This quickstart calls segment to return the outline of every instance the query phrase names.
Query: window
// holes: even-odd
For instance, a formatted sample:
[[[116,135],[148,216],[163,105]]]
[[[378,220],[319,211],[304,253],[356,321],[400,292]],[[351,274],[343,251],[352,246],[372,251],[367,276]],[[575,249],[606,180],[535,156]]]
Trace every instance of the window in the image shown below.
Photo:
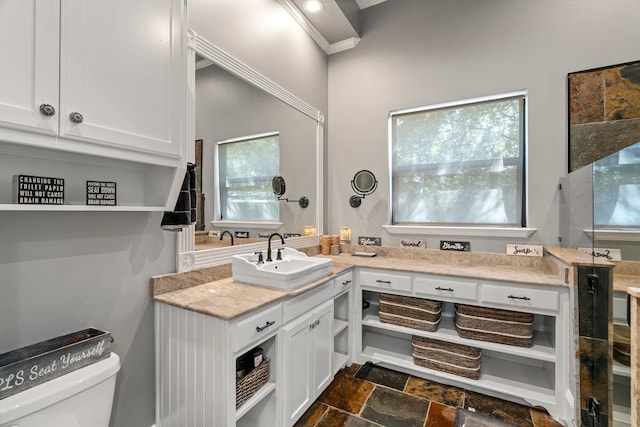
[[[392,225],[440,225],[525,227],[525,145],[524,141],[525,107],[525,93],[473,100],[465,102],[392,112],[389,121],[391,172]]]
[[[593,176],[594,188],[594,225],[598,228],[640,228],[640,142],[594,162]]]
[[[279,133],[271,133],[240,138],[218,142],[218,196],[221,220],[249,220],[260,221],[279,220],[279,204],[272,191],[271,183],[273,177],[279,175]]]

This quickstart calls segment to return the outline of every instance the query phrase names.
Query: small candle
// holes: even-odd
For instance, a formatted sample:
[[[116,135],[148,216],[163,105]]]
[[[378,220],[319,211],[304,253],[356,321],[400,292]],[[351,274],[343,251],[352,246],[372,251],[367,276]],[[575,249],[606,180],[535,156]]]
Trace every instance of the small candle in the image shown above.
[[[340,233],[340,237],[342,241],[350,241],[351,239],[351,229],[348,227],[342,227]]]

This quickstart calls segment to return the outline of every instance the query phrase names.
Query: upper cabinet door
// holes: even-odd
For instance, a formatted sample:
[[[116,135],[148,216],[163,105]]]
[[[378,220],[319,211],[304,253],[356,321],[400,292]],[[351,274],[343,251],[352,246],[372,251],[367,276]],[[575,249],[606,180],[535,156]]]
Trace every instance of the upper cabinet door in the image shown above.
[[[60,148],[79,149],[78,142],[91,142],[95,144],[85,144],[88,154],[101,154],[102,149],[119,148],[176,159],[180,157],[186,113],[183,107],[186,103],[186,44],[184,18],[186,13],[183,0],[117,0],[105,1],[61,0],[60,81]]]
[[[26,129],[40,133],[54,135],[58,133],[59,29],[59,0],[1,0],[0,5],[0,88],[0,125],[9,128]]]

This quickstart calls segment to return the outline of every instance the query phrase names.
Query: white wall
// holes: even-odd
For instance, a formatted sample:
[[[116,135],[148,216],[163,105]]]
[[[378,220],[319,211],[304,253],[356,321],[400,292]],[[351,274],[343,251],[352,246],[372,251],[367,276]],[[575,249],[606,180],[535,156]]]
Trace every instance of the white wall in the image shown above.
[[[389,196],[387,121],[389,111],[524,89],[528,91],[529,226],[539,229],[530,239],[531,243],[558,246],[559,210],[558,180],[567,173],[567,96],[566,77],[569,72],[636,60],[640,57],[638,48],[640,4],[637,0],[547,0],[525,1],[503,0],[391,0],[365,10],[362,22],[363,38],[355,49],[332,55],[329,63],[328,232],[336,233],[341,226],[351,226],[354,236],[382,236],[384,245],[396,246],[399,240],[388,235],[381,226],[388,222]],[[355,171],[368,168],[378,177],[380,184],[376,193],[366,198],[359,209],[349,207],[350,183]],[[456,237],[452,240],[470,240],[472,250],[503,252],[507,242],[523,242],[512,239]],[[437,247],[442,236],[428,236],[427,247]]]

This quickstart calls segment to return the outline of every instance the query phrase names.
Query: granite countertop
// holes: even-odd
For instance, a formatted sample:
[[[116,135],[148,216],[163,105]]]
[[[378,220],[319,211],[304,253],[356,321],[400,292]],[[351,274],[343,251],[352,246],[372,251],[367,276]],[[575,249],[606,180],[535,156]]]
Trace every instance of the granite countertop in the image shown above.
[[[500,254],[464,254],[452,252],[427,259],[420,253],[404,252],[399,256],[394,252],[385,253],[382,249],[380,255],[370,258],[342,254],[335,256],[322,256],[334,260],[331,274],[294,290],[286,291],[244,284],[232,281],[229,267],[223,272],[228,276],[221,278],[214,274],[204,274],[200,272],[181,273],[154,278],[154,300],[186,309],[227,320],[233,319],[276,302],[299,295],[314,288],[328,283],[336,276],[355,267],[361,267],[381,269],[392,271],[443,275],[547,286],[567,286],[561,276],[560,271],[554,269],[554,263],[544,258],[530,259],[526,257],[509,256]],[[189,281],[189,273],[201,275],[200,283]]]
[[[328,283],[338,274],[353,267],[352,266],[334,262],[331,274],[295,289],[287,291],[245,284],[236,282],[230,277],[153,296],[155,301],[172,305],[207,315],[214,316],[222,319],[229,320],[284,299],[297,296],[318,286]]]

